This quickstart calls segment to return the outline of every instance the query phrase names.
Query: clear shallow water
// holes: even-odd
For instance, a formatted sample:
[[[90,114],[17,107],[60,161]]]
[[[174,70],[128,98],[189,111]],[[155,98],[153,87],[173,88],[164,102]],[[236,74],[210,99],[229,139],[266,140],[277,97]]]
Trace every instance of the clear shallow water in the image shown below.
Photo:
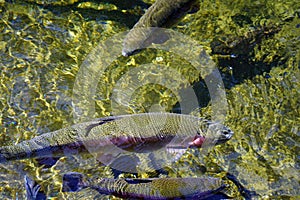
[[[222,74],[227,93],[228,111],[225,122],[236,134],[226,145],[219,146],[203,157],[200,152],[189,152],[178,162],[167,168],[170,176],[199,176],[205,171],[213,175],[222,177],[225,171],[234,174],[245,187],[260,194],[261,198],[296,199],[299,195],[299,127],[300,121],[299,96],[300,90],[299,81],[300,77],[299,66],[299,5],[292,1],[282,2],[238,1],[234,3],[230,1],[215,2],[203,1],[198,12],[185,18],[175,29],[198,40],[212,55]],[[146,5],[138,1],[131,5],[123,5],[117,1],[103,8],[94,4],[49,5],[45,7],[35,3],[16,2],[12,3],[2,2],[0,15],[0,54],[1,60],[0,97],[0,136],[1,146],[17,143],[43,133],[59,129],[74,123],[72,98],[75,80],[81,64],[88,54],[97,44],[119,32],[128,30],[140,16]],[[60,192],[62,174],[69,171],[79,171],[94,177],[112,177],[110,170],[104,167],[100,167],[92,156],[82,156],[74,158],[63,158],[52,169],[42,169],[35,160],[14,161],[8,164],[0,164],[0,192],[4,199],[25,199],[23,176],[28,174],[40,183],[49,196],[55,196],[67,198],[84,198],[97,194],[92,191],[84,191],[78,194],[68,194]],[[209,95],[190,64],[180,57],[169,52],[149,50],[135,56],[127,58],[120,57],[109,67],[98,85],[94,99],[96,112],[91,118],[106,116],[112,114],[111,95],[117,81],[129,70],[140,66],[145,63],[156,63],[169,66],[179,71],[185,79],[193,83],[201,105],[200,114],[208,119],[212,115],[210,106],[207,106]],[[163,109],[170,112],[176,104],[176,88],[167,88],[163,86],[148,85],[136,90],[126,113],[157,111]],[[227,193],[235,197],[240,197],[234,185]],[[143,178],[153,174],[141,174]]]

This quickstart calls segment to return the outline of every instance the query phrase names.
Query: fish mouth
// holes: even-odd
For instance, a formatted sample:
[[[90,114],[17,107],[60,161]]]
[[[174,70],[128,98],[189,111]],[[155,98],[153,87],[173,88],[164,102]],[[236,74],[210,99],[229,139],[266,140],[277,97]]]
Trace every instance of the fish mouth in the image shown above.
[[[218,137],[217,139],[213,140],[214,141],[214,145],[217,145],[225,143],[229,140],[230,140],[234,133],[234,132],[227,128],[225,128]],[[197,135],[193,138],[192,142],[189,143],[189,148],[201,148],[203,144],[207,139],[205,136]]]
[[[232,135],[233,137],[234,132],[229,129],[224,129],[226,130],[223,130],[221,134],[217,140],[216,143],[216,145],[225,143],[226,142],[231,139]]]
[[[229,139],[225,138],[221,138],[223,139],[219,139],[216,141],[216,145],[222,144],[226,143]]]

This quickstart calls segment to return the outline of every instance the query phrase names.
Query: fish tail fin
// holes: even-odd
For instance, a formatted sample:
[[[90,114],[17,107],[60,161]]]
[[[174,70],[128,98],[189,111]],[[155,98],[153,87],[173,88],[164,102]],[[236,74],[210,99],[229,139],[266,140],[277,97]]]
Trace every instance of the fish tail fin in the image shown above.
[[[27,200],[44,200],[46,199],[46,195],[39,189],[42,187],[33,180],[26,175],[24,177],[25,185]]]
[[[63,186],[62,191],[65,192],[77,192],[85,188],[86,185],[85,184],[83,180],[84,177],[83,174],[75,172],[71,172],[64,174],[63,179]]]

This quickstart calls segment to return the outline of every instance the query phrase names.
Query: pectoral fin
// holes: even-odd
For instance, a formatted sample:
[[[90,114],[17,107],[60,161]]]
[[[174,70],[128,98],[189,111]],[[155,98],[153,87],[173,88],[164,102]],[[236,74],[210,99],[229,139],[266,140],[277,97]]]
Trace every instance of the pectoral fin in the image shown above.
[[[114,175],[114,178],[118,178],[119,175],[125,172],[126,173],[130,172],[131,173],[135,175],[137,175],[137,173],[135,173],[137,170],[137,168],[136,168],[139,162],[139,158],[133,155],[124,155],[120,156],[116,159],[110,164],[110,168],[111,168]]]

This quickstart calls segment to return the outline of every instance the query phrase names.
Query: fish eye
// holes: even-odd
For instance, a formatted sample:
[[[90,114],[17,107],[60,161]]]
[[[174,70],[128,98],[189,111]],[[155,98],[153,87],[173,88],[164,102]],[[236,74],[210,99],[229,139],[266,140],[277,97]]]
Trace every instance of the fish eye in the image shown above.
[[[223,134],[227,135],[230,134],[228,130],[224,130],[226,131],[223,131]]]
[[[223,130],[223,134],[226,135],[230,136],[234,133],[230,130],[228,129],[224,129],[226,130]]]

